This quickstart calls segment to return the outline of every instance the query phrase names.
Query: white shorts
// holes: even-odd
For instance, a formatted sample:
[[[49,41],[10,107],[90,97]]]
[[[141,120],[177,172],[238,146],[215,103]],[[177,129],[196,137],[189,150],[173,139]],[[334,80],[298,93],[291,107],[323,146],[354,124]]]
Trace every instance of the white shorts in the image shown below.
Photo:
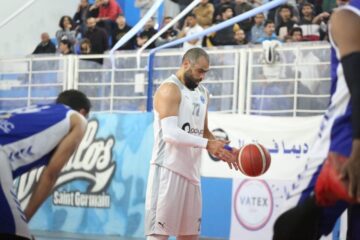
[[[200,186],[194,184],[182,176],[166,168],[156,165],[151,165],[148,181],[145,206],[145,234],[148,235],[156,234],[173,236],[186,235],[199,235],[200,231],[202,207],[201,191]]]

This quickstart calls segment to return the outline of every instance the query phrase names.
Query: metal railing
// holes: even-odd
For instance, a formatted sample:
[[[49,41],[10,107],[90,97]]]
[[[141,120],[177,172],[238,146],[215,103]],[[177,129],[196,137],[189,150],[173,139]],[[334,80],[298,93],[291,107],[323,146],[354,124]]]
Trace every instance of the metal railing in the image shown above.
[[[211,95],[209,110],[221,112],[284,116],[302,116],[322,114],[327,106],[329,96],[330,80],[330,49],[327,43],[307,43],[286,45],[278,47],[276,59],[273,64],[268,64],[263,61],[263,50],[260,45],[239,48],[231,47],[208,50],[211,63],[211,68],[204,82]],[[39,103],[47,103],[53,101],[61,90],[74,88],[86,93],[92,101],[94,112],[123,112],[146,111],[148,80],[147,54],[142,55],[140,67],[137,67],[136,51],[124,51],[115,54],[115,66],[113,70],[109,55],[34,56],[18,59],[0,59],[0,110],[4,110]],[[178,49],[170,49],[156,54],[153,72],[153,93],[164,80],[176,72],[180,64],[183,52]]]

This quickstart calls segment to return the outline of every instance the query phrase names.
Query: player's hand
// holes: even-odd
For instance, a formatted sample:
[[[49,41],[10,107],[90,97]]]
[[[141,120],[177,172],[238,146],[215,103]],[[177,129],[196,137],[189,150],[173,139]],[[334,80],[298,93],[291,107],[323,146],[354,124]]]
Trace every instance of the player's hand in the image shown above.
[[[209,152],[210,154],[223,161],[227,162],[230,168],[234,167],[236,170],[238,169],[237,165],[234,160],[235,159],[234,154],[233,152],[225,149],[225,145],[226,145],[231,141],[219,140],[209,140],[208,143],[207,148],[206,148]]]
[[[348,186],[348,193],[350,197],[355,198],[359,203],[360,201],[360,140],[354,140],[353,143],[353,147],[351,155],[341,170],[341,179],[346,182],[347,182]]]

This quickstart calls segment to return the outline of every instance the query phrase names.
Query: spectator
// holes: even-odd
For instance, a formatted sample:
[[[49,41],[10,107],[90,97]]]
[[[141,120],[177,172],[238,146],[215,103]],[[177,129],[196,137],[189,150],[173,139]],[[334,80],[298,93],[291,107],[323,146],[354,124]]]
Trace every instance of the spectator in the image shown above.
[[[89,16],[90,17],[91,12],[90,11],[90,7],[91,7],[88,1],[89,0],[80,0],[80,3],[75,14],[74,13],[73,22],[76,24],[77,28],[77,32],[81,33],[81,36],[83,36],[87,29],[86,24],[86,20]],[[96,15],[97,16],[92,16],[94,17],[98,16]]]
[[[266,40],[278,40],[278,39],[275,33],[275,25],[273,21],[269,20],[267,20],[264,25],[264,32],[263,36],[258,39],[257,39],[256,43],[261,43],[265,41]]]
[[[79,64],[79,68],[82,69],[98,69],[102,67],[99,63],[99,59],[93,58],[80,58]],[[100,81],[101,77],[101,72],[88,72],[84,71],[79,74],[79,77],[87,81],[92,80],[96,82]],[[87,55],[91,54],[92,50],[91,49],[91,43],[89,39],[85,38],[80,42],[80,54],[83,55]]]
[[[235,6],[234,8],[235,16],[237,16],[246,12],[254,8],[253,7],[253,6],[246,1],[248,0],[235,0]],[[251,32],[251,30],[253,23],[251,19],[252,18],[248,18],[238,23],[238,24],[242,30],[244,30],[247,39],[252,39],[250,38]]]
[[[137,36],[136,41],[136,48],[141,48],[149,39],[148,35],[146,33],[142,32]],[[145,49],[151,49],[151,43],[150,45]]]
[[[41,34],[41,41],[37,46],[35,49],[32,54],[52,54],[56,52],[56,48],[54,44],[52,43],[48,34],[48,33],[45,32]]]
[[[276,34],[279,38],[279,39],[283,40],[286,35],[290,32],[293,27],[295,23],[296,22],[292,19],[293,17],[293,9],[291,5],[285,4],[280,6],[279,11],[280,20],[278,25],[276,27],[276,31],[275,29]]]
[[[214,12],[215,11],[214,6],[212,3],[209,3],[209,0],[202,0],[200,4],[196,7],[193,10],[193,12],[196,17],[198,24],[203,28],[207,28],[211,26],[212,24]]]
[[[59,46],[59,53],[63,55],[66,55],[73,54],[72,47],[72,46],[71,42],[67,39],[64,39],[60,41]]]
[[[291,37],[291,42],[298,42],[303,41],[303,33],[302,28],[298,27],[294,27],[290,32],[290,34],[289,34]]]
[[[251,33],[251,42],[254,43],[260,38],[264,35],[264,20],[265,18],[263,13],[258,13],[260,14],[256,14],[254,18],[254,25],[252,26]]]
[[[234,37],[234,44],[237,45],[244,45],[248,43],[247,38],[246,40],[246,35],[244,31],[245,30],[239,29],[235,32]]]
[[[212,35],[211,39],[212,43],[216,46],[233,45],[234,43],[234,33],[240,29],[239,25],[238,24],[234,24],[234,25],[224,28],[218,31]],[[221,21],[225,21],[233,17],[233,9],[228,5],[224,5],[221,12]]]
[[[181,12],[194,0],[176,0],[176,1],[179,6],[179,11]],[[178,28],[181,29],[182,29],[185,21],[186,17],[182,18],[179,22],[179,24]]]
[[[229,6],[233,9],[234,9],[235,4],[234,6],[233,0],[220,0],[220,2],[219,3],[214,5],[215,6],[215,10],[213,20],[214,23],[217,22],[221,21],[222,19],[221,17],[223,8]]]
[[[89,54],[91,54],[91,43],[89,39],[85,38],[80,42],[80,54],[84,55]]]
[[[116,20],[116,25],[112,33],[112,46],[114,46],[127,32],[131,30],[131,26],[127,25],[125,16],[121,15],[119,15]],[[136,38],[134,37],[132,38],[122,46],[116,50],[129,50],[134,49],[135,43]]]
[[[103,54],[107,49],[108,51],[108,40],[106,32],[102,29],[96,26],[96,22],[95,18],[92,18],[92,17],[87,19],[87,26],[88,30],[85,33],[84,37],[89,39],[91,44],[91,54]],[[102,64],[103,60],[104,59],[98,59],[99,63]]]
[[[308,3],[304,3],[301,8],[301,15],[302,15],[300,19],[299,24],[303,32],[304,38],[311,41],[315,41],[320,40],[320,25],[314,22],[314,13],[315,15],[314,9],[312,4]]]
[[[98,18],[99,13],[99,9],[101,5],[101,0],[95,0],[95,2],[90,6],[89,10],[89,14],[87,18],[92,17],[96,18],[94,19]],[[86,24],[86,21],[85,22]]]
[[[144,17],[144,16],[154,3],[154,0],[135,0],[135,3],[134,4],[136,8],[139,8],[140,12],[140,16],[143,17]],[[155,16],[153,16],[156,20],[156,13]]]
[[[59,25],[61,29],[57,31],[55,35],[56,35],[57,43],[60,43],[61,40],[66,39],[70,41],[73,46],[76,42],[76,32],[74,29],[74,25],[71,17],[69,16],[62,16],[60,20]]]
[[[98,6],[99,12],[98,16],[96,19],[97,26],[105,29],[109,37],[110,36],[111,36],[112,29],[114,28],[116,19],[119,14],[123,14],[122,10],[116,1],[117,0],[100,0],[100,5]]]
[[[199,33],[203,31],[203,29],[197,22],[196,18],[194,14],[189,14],[186,18],[183,29],[182,30],[179,34],[179,37],[188,36],[193,35]],[[191,48],[196,47],[201,47],[202,45],[202,38],[197,38],[199,39],[195,39],[185,42],[184,41],[183,47],[185,51]]]
[[[147,22],[144,26],[142,33],[143,36],[146,35],[148,41],[153,35],[155,35],[157,33],[157,29],[156,31],[154,27],[155,25],[155,23],[153,18],[152,18],[147,21]],[[149,48],[155,48],[155,42],[152,42],[149,46]]]
[[[165,44],[172,41],[177,38],[178,32],[177,30],[172,27],[171,27],[166,31],[156,40],[155,45],[158,46]],[[164,18],[163,22],[162,27],[164,27],[171,22],[173,18],[168,16]]]

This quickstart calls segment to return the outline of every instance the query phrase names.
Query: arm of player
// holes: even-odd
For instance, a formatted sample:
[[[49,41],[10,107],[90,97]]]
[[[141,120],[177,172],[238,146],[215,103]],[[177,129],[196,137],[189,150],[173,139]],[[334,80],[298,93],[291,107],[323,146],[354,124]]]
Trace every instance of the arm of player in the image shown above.
[[[330,22],[332,37],[338,48],[341,56],[341,61],[346,81],[351,95],[352,113],[353,141],[351,154],[348,160],[345,164],[342,170],[342,179],[349,182],[349,195],[356,198],[359,202],[360,198],[360,106],[360,78],[359,80],[360,72],[360,31],[355,31],[354,26],[360,26],[360,17],[351,11],[344,9],[339,11],[335,11],[332,16]]]
[[[181,94],[179,88],[175,84],[171,83],[166,83],[161,86],[157,91],[154,97],[154,109],[158,112],[161,123],[162,132],[164,141],[173,144],[181,145],[191,147],[196,147],[209,149],[213,152],[217,149],[214,145],[217,144],[222,144],[222,147],[225,143],[221,141],[213,141],[209,142],[207,138],[192,135],[179,128],[177,124],[180,101],[181,101]],[[218,152],[220,150],[216,150]]]
[[[24,212],[26,217],[29,222],[30,220],[37,210],[50,194],[55,183],[61,170],[75,151],[77,147],[80,143],[85,133],[87,123],[85,119],[81,115],[76,113],[71,115],[70,120],[70,130],[68,134],[61,140],[50,160],[48,165],[44,169],[35,187],[31,197],[27,206]]]

